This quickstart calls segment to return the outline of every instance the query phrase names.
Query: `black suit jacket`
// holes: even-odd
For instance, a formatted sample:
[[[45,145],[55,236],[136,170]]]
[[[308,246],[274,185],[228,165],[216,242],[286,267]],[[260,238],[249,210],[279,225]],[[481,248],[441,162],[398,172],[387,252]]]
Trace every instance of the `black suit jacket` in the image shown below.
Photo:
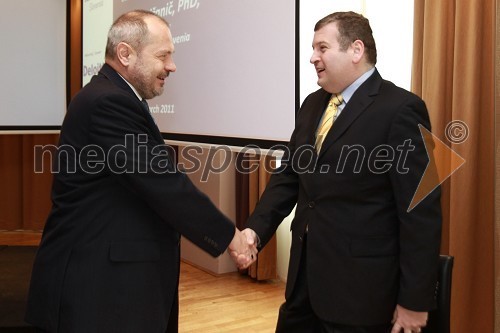
[[[408,212],[409,205],[429,160],[418,125],[431,129],[425,104],[421,99],[385,80],[376,71],[357,90],[345,107],[326,137],[319,156],[314,152],[315,131],[331,95],[321,89],[309,95],[304,101],[297,115],[296,126],[283,160],[283,166],[272,178],[247,225],[256,231],[264,245],[297,202],[295,217],[291,224],[292,240],[286,295],[293,291],[302,252],[302,239],[308,225],[307,268],[310,299],[314,311],[322,320],[349,325],[371,325],[391,322],[396,303],[413,310],[425,311],[433,308],[441,230],[440,191],[436,189],[414,209]]]
[[[149,112],[122,78],[107,64],[72,101],[62,127],[57,158],[60,171],[54,175],[52,194],[53,207],[46,224],[33,269],[26,320],[36,326],[51,332],[121,332],[165,332],[171,308],[177,293],[179,269],[179,242],[180,233],[213,256],[218,256],[225,250],[234,235],[235,227],[189,180],[187,176],[176,171],[171,159],[171,152],[164,144],[162,137]]]

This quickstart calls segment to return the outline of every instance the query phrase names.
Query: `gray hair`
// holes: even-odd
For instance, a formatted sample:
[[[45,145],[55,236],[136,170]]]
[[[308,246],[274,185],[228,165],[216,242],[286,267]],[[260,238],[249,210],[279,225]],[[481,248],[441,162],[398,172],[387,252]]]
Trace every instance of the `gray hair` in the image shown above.
[[[105,55],[106,59],[112,59],[116,57],[116,49],[119,43],[124,42],[130,45],[135,51],[140,52],[143,46],[148,43],[149,37],[149,29],[144,19],[147,17],[155,17],[164,22],[168,26],[170,25],[160,16],[152,12],[144,10],[135,10],[126,13],[117,18],[111,27],[108,33]]]

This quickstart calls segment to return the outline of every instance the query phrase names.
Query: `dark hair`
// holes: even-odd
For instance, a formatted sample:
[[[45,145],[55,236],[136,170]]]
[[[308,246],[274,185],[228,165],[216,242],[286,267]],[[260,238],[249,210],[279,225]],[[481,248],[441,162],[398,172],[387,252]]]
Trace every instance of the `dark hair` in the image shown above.
[[[364,45],[366,57],[368,62],[375,65],[377,60],[377,55],[376,46],[372,31],[368,19],[360,14],[351,11],[347,12],[336,12],[328,15],[317,22],[313,30],[316,31],[328,24],[336,22],[339,33],[338,41],[341,49],[343,51],[347,50],[352,43],[356,40],[362,41]]]
[[[112,25],[108,33],[105,55],[106,58],[114,58],[116,55],[116,47],[121,42],[125,42],[128,44],[138,52],[140,52],[144,44],[147,44],[149,37],[149,29],[144,19],[147,17],[155,17],[164,22],[168,26],[170,25],[160,16],[152,12],[144,10],[135,10],[126,13],[117,18],[115,22]]]

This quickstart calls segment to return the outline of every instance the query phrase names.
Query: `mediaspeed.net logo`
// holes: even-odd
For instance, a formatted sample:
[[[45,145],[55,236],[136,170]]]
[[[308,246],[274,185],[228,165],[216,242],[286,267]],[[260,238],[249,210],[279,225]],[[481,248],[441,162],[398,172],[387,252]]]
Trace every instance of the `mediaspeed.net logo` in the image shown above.
[[[208,156],[204,156],[206,149],[196,145],[188,145],[179,150],[180,159],[170,145],[160,144],[151,148],[147,134],[126,134],[123,143],[106,148],[93,144],[77,149],[70,145],[34,145],[34,173],[43,173],[45,169],[44,158],[49,162],[51,173],[76,173],[77,169],[85,173],[94,174],[107,170],[115,174],[130,173],[145,173],[152,172],[160,174],[180,171],[186,174],[201,174],[200,181],[205,183],[211,175],[223,173],[233,165],[239,173],[250,174],[262,168],[268,173],[273,174],[283,172],[288,164],[296,174],[318,173],[346,173],[346,164],[353,168],[348,172],[359,173],[364,166],[374,174],[387,173],[392,169],[403,174],[408,173],[410,169],[405,164],[408,154],[416,149],[410,140],[406,140],[396,147],[385,145],[376,146],[371,152],[361,145],[343,146],[336,165],[326,164],[318,164],[318,155],[313,145],[305,145],[290,151],[287,145],[279,144],[270,148],[267,152],[254,145],[248,145],[238,151],[241,158],[235,158],[231,146],[215,145],[208,149]],[[417,187],[407,211],[411,211],[423,200],[463,165],[466,161],[445,143],[423,126],[419,126],[429,161]],[[469,129],[463,121],[452,121],[446,128],[445,135],[447,140],[453,144],[465,143],[469,135]],[[347,164],[348,158],[353,162]]]

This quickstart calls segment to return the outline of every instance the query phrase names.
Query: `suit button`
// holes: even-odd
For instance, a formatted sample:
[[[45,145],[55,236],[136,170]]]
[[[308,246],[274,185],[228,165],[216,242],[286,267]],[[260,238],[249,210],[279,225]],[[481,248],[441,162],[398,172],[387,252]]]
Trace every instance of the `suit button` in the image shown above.
[[[313,201],[309,202],[308,207],[312,209],[313,208],[315,207],[315,203],[316,202]]]

